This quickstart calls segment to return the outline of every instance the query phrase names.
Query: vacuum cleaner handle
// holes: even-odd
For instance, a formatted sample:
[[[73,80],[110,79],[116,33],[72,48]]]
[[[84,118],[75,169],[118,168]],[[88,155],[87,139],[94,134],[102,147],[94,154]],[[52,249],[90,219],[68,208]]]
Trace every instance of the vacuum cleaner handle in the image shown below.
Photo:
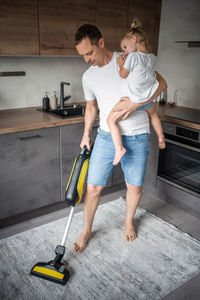
[[[70,176],[66,189],[65,198],[69,206],[74,206],[80,202],[82,197],[83,192],[83,188],[89,164],[89,158],[91,154],[92,149],[88,150],[86,146],[84,146],[80,153],[78,157],[76,157],[74,163]]]

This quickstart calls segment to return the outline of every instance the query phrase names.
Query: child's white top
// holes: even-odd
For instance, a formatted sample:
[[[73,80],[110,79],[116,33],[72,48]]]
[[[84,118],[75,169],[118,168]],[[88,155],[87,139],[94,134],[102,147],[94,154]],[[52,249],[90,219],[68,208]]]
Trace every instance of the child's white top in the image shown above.
[[[158,80],[157,82],[155,73],[156,61],[156,57],[152,54],[148,54],[140,52],[134,52],[129,54],[125,61],[123,68],[127,69],[130,72],[127,78],[123,82],[121,90],[123,96],[130,97],[131,101],[136,102],[143,102],[149,99],[155,92],[159,85]]]

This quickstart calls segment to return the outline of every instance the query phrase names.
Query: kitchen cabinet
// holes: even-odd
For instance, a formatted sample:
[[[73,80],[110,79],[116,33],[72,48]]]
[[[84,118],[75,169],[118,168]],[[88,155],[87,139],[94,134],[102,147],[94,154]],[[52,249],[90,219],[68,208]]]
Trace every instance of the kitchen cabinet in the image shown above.
[[[39,55],[39,40],[38,23],[38,19],[37,0],[11,0],[13,1],[6,0],[2,0],[0,3],[0,55]]]
[[[0,18],[0,55],[78,55],[74,43],[74,35],[77,28],[83,24],[88,23],[96,24],[100,29],[105,39],[106,45],[110,50],[120,50],[120,40],[131,24],[134,17],[139,18],[142,22],[150,42],[153,47],[153,52],[157,54],[161,4],[161,0],[119,0],[115,1],[97,0],[77,0],[73,1],[67,0],[62,0],[58,2],[51,0],[11,0],[13,1],[4,0],[0,2],[0,9],[1,13]]]
[[[1,193],[0,198],[0,219],[2,219],[26,212],[60,201],[60,179],[59,146],[59,127],[55,127],[53,128],[43,129],[21,132],[0,135],[0,147],[1,151],[0,162],[1,167],[0,170],[0,189]]]
[[[120,47],[120,43],[121,39],[126,31],[127,31],[127,13],[129,8],[128,7],[129,1],[127,0],[119,0],[117,1],[113,0],[109,1],[101,0],[97,0],[96,19],[96,24],[100,29],[105,40],[105,43],[107,47],[111,50],[116,51],[121,51]]]
[[[136,18],[140,20],[145,31],[150,45],[152,49],[151,49],[154,54],[157,55],[158,43],[159,33],[160,19],[162,0],[131,0],[129,1],[128,18],[128,26],[129,28],[131,24],[133,19]]]
[[[147,162],[147,166],[145,176],[144,185],[143,190],[144,188],[144,192],[150,193],[152,195],[156,195],[157,191],[156,193],[157,172],[157,168],[159,151],[158,143],[158,139],[156,134],[152,127],[150,127],[149,146],[149,153]]]
[[[40,208],[44,208],[56,203],[60,203],[65,200],[65,191],[71,172],[75,157],[80,153],[80,142],[83,134],[84,124],[79,122],[78,124],[73,124],[49,128],[4,134],[0,134],[0,147],[1,151],[0,162],[1,167],[0,170],[0,188],[1,192],[0,199],[0,220],[2,221],[10,217],[14,217],[17,215],[30,212]],[[107,184],[107,188],[123,182],[123,174],[120,166],[116,166]],[[95,121],[91,135],[91,139],[94,141],[96,137],[98,125],[99,121]]]
[[[96,13],[96,0],[74,0],[76,1],[64,0],[57,1],[49,0],[38,0],[39,15],[40,41],[40,55],[77,55],[74,43],[74,35],[77,28],[81,25],[85,23],[95,23]]]
[[[118,164],[114,169],[112,175],[111,185],[114,186],[118,184],[124,183],[125,182],[124,179],[124,174],[121,167],[121,164]]]
[[[120,40],[131,24],[133,18],[137,17],[142,21],[145,30],[153,47],[153,51],[156,55],[157,53],[159,28],[161,5],[161,0],[155,0],[151,1],[145,0],[119,0],[115,1],[97,0],[74,0],[76,1],[63,0],[56,2],[52,0],[38,0],[39,16],[40,44],[40,55],[78,55],[74,45],[74,35],[77,28],[83,24],[90,23],[97,25],[100,29],[105,39],[106,45],[110,50],[120,50]]]

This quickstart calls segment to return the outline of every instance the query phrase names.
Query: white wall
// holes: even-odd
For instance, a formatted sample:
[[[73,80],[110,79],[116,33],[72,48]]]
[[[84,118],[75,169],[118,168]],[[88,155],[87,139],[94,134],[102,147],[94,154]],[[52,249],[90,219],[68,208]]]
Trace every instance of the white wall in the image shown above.
[[[158,54],[158,70],[164,77],[167,81],[168,85],[168,98],[173,97],[174,90],[178,88],[178,105],[200,109],[200,48],[188,48],[187,44],[178,44],[174,41],[200,41],[200,0],[162,0],[162,5]]]
[[[83,93],[81,80],[83,72],[88,68],[88,66],[81,57],[11,57],[0,57],[0,71],[25,71],[27,76],[4,77],[0,77],[0,109],[7,109],[40,106],[42,103],[42,99],[46,90],[52,95],[53,91],[57,91],[60,96],[60,82],[63,81],[70,82],[71,86],[65,86],[65,96],[71,94],[72,98],[68,101],[73,102],[80,102],[84,101],[84,97]],[[59,96],[58,99],[60,101]]]

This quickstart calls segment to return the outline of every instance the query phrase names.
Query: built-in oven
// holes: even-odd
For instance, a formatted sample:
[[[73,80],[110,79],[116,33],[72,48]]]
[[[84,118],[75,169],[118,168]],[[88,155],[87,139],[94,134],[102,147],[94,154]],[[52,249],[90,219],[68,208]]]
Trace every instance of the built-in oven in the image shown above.
[[[198,130],[192,129],[177,125],[173,123],[163,122],[163,129],[165,137],[166,143],[166,148],[159,151],[159,155],[157,177],[162,180],[181,189],[188,191],[196,196],[200,197],[200,133]]]

